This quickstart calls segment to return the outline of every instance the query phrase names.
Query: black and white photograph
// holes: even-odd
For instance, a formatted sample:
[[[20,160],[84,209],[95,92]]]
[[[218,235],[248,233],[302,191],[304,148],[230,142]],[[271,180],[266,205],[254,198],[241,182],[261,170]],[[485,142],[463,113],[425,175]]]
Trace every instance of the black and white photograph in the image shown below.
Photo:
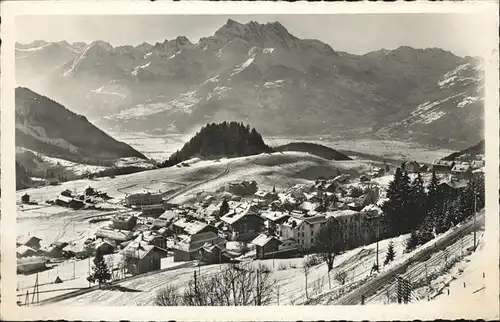
[[[15,236],[16,270],[15,295],[18,308],[123,307],[186,307],[267,306],[348,306],[353,310],[372,307],[412,307],[421,304],[438,308],[475,307],[498,302],[498,271],[496,254],[490,254],[487,241],[488,224],[498,237],[497,221],[488,221],[485,179],[489,162],[498,169],[497,160],[487,158],[487,151],[497,158],[499,146],[487,147],[485,135],[489,116],[485,111],[486,68],[493,49],[485,38],[485,13],[383,13],[315,13],[300,14],[240,12],[236,14],[218,13],[215,5],[209,14],[111,14],[19,15],[15,17],[13,130],[15,135],[15,215]]]

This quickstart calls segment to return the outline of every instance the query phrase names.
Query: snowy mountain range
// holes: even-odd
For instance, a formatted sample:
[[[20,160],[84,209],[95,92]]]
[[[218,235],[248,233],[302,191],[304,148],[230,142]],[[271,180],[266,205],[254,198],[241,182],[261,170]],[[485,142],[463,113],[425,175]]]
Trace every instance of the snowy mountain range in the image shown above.
[[[314,134],[359,137],[403,138],[438,146],[457,149],[472,145],[483,138],[482,62],[474,57],[460,57],[438,48],[418,49],[403,46],[394,50],[379,50],[363,55],[355,55],[338,51],[318,40],[297,38],[278,22],[261,24],[254,22],[243,24],[230,20],[212,35],[194,43],[182,36],[161,43],[114,47],[104,41],[95,41],[89,44],[60,42],[55,43],[39,42],[16,46],[17,83],[48,96],[104,127],[117,130],[187,132],[211,121],[235,120],[250,123],[265,135],[309,135]]]

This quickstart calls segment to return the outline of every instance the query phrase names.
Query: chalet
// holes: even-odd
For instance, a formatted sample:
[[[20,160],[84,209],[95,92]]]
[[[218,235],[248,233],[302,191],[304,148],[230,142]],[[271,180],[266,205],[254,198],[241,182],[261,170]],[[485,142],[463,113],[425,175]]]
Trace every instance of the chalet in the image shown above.
[[[210,231],[217,233],[218,229],[212,225],[200,221],[194,220],[189,220],[185,218],[181,218],[172,224],[172,229],[175,234],[181,234],[194,235],[205,232]]]
[[[65,246],[62,250],[63,255],[67,257],[68,258],[74,257],[79,259],[83,259],[88,257],[90,254],[89,248],[87,248],[85,244],[81,243],[70,243],[69,245]]]
[[[264,226],[264,219],[255,213],[250,205],[241,205],[241,206],[231,211],[220,218],[222,222],[224,222],[230,240],[247,241],[252,239],[258,235],[263,230]]]
[[[404,170],[408,173],[416,173],[420,171],[420,167],[421,167],[419,163],[415,161],[404,162]]]
[[[73,199],[70,197],[61,195],[57,197],[55,201],[55,204],[63,207],[69,207]]]
[[[145,193],[139,193],[128,195],[126,196],[125,200],[125,204],[130,207],[135,206],[154,205],[159,204],[163,204],[163,198],[162,194],[153,194],[149,192]]]
[[[370,177],[366,175],[362,175],[359,177],[359,181],[362,182],[367,182],[371,181]]]
[[[283,223],[287,221],[290,216],[287,212],[275,211],[265,211],[260,214],[263,219],[267,222],[267,227],[269,228],[272,226],[275,230],[279,230],[279,229]]]
[[[135,275],[149,272],[159,270],[161,269],[161,258],[167,257],[167,251],[156,246],[138,242],[132,242],[119,253],[125,257],[125,265],[127,272]]]
[[[279,250],[279,246],[282,242],[277,238],[273,236],[268,236],[265,234],[260,234],[254,239],[250,242],[256,246],[256,258],[260,259],[264,259],[268,258],[272,255]]]
[[[229,192],[233,194],[233,195],[246,196],[252,195],[258,191],[257,182],[255,181],[243,181],[239,183],[230,183],[229,188]]]
[[[63,196],[67,197],[72,198],[73,194],[71,190],[67,189],[61,192],[61,196]]]
[[[123,230],[100,228],[95,234],[96,238],[108,239],[115,242],[120,243],[130,240],[133,238],[133,234],[131,231]]]
[[[17,271],[18,273],[27,274],[42,271],[46,269],[46,265],[47,259],[43,258],[45,257],[36,256],[35,257],[31,257],[21,258],[17,260]]]
[[[132,214],[118,214],[112,217],[112,226],[114,229],[131,231],[137,224],[137,217]]]
[[[472,175],[472,168],[468,163],[466,164],[455,164],[451,171],[452,175],[458,179],[469,179]]]
[[[22,246],[18,246],[16,250],[16,254],[17,258],[32,257],[37,255],[38,254],[37,250],[34,249],[24,245],[20,245]]]
[[[342,183],[346,182],[349,178],[349,175],[347,174],[343,174],[339,175],[334,178],[333,179],[334,182]]]
[[[35,250],[41,249],[40,248],[40,243],[41,239],[37,237],[33,236],[22,236],[17,239],[16,244],[18,246],[26,246]]]
[[[59,258],[63,256],[63,249],[69,244],[66,242],[59,242],[57,241],[47,246],[42,247],[40,250],[44,255],[44,256],[54,258]]]
[[[149,245],[153,245],[163,249],[167,249],[167,239],[162,234],[153,232],[151,231],[145,231],[140,234],[135,240],[135,241],[140,242],[144,242],[148,244]]]
[[[450,161],[438,159],[439,160],[435,160],[432,164],[432,171],[434,171],[436,173],[451,173],[451,171],[455,163],[454,161]]]
[[[256,198],[264,200],[271,202],[277,200],[278,198],[277,194],[272,192],[262,190],[258,190],[254,195]]]
[[[472,169],[479,169],[484,167],[485,165],[485,164],[484,160],[474,160],[471,165],[472,167]]]
[[[112,254],[114,253],[116,246],[114,243],[106,240],[96,241],[94,249],[95,248],[96,252],[99,249],[103,255]]]
[[[458,196],[462,190],[466,188],[468,184],[468,180],[463,179],[461,180],[457,180],[451,179],[453,180],[447,180],[442,182],[438,185],[438,189],[444,193],[445,194],[452,196]]]
[[[30,197],[26,192],[25,194],[21,196],[21,202],[24,204],[29,204],[30,202]]]
[[[211,231],[200,233],[192,236],[188,236],[182,240],[173,247],[174,257],[174,262],[185,261],[189,261],[199,259],[200,253],[200,249],[208,244],[211,245],[218,245],[223,248],[226,242],[222,237],[215,233]]]
[[[283,239],[278,247],[278,251],[273,254],[274,259],[275,258],[287,258],[295,255],[300,252],[301,249],[299,244],[293,239]]]
[[[217,264],[226,262],[230,262],[232,258],[223,247],[223,246],[206,243],[199,251],[201,261],[207,264]]]
[[[141,206],[141,215],[144,216],[150,216],[154,217],[158,216],[164,212],[165,210],[163,204],[155,204],[153,205],[147,205]]]

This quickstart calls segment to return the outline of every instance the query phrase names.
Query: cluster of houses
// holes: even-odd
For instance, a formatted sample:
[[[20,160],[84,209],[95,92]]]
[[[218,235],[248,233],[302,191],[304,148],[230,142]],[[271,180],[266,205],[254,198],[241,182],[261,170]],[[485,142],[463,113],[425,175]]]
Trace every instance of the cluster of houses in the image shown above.
[[[118,253],[123,256],[126,270],[133,275],[160,269],[162,257],[173,256],[174,262],[197,260],[210,264],[233,261],[251,249],[255,249],[255,257],[260,259],[290,257],[315,251],[318,234],[326,225],[332,225],[334,232],[345,250],[372,243],[383,238],[389,233],[381,207],[386,192],[372,179],[384,175],[389,169],[374,168],[353,181],[346,173],[329,180],[317,180],[308,184],[298,184],[282,191],[259,189],[255,181],[243,181],[230,184],[226,187],[213,193],[201,192],[197,194],[197,201],[192,204],[176,205],[164,201],[165,194],[148,192],[127,195],[122,203],[129,209],[118,212],[112,216],[109,224],[97,230],[94,237],[78,243],[55,242],[41,248],[39,239],[33,236],[17,242],[18,270],[27,271],[44,267],[45,261],[39,258],[85,258],[92,255],[98,248],[104,254]],[[458,192],[467,185],[467,180],[471,174],[484,166],[484,160],[462,161],[449,161],[437,160],[430,167],[413,161],[404,164],[405,170],[411,173],[433,170],[445,179],[439,185],[451,192]],[[54,202],[59,205],[75,208],[85,207],[98,197],[105,200],[106,196],[89,187],[83,195],[77,195],[66,189]],[[29,197],[22,202],[29,202]]]
[[[102,193],[95,190],[94,188],[89,187],[81,194],[77,194],[68,189],[63,190],[54,200],[47,200],[46,203],[53,204],[64,207],[75,209],[82,209],[90,207],[101,201],[111,199],[106,193]],[[30,195],[26,193],[21,196],[21,204],[34,204],[30,199]]]

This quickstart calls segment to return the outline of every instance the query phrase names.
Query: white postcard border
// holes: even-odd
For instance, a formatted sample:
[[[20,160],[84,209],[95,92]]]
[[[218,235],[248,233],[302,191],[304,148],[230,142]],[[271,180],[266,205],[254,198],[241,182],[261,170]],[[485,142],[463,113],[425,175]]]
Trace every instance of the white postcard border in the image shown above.
[[[1,166],[2,170],[1,183],[3,189],[1,227],[1,271],[3,278],[0,285],[2,290],[1,309],[2,318],[6,320],[41,320],[45,319],[88,320],[124,320],[235,321],[253,321],[274,320],[278,321],[331,319],[344,320],[392,320],[480,318],[489,319],[498,318],[499,296],[498,292],[499,278],[499,167],[498,76],[498,4],[492,1],[447,3],[437,2],[357,3],[321,3],[239,2],[235,3],[189,2],[95,1],[23,2],[2,2],[1,56],[1,147],[2,151]],[[456,303],[448,307],[438,306],[432,302],[407,305],[325,306],[215,307],[178,307],[174,308],[156,307],[62,307],[57,305],[19,308],[16,304],[16,279],[15,262],[15,246],[16,230],[15,182],[14,99],[14,51],[15,33],[14,16],[24,14],[75,15],[138,14],[278,14],[393,13],[475,13],[483,15],[491,28],[484,29],[485,72],[485,91],[486,178],[486,223],[485,238],[489,256],[486,260],[489,264],[486,274],[488,283],[487,294],[488,300],[480,306],[475,303]]]

